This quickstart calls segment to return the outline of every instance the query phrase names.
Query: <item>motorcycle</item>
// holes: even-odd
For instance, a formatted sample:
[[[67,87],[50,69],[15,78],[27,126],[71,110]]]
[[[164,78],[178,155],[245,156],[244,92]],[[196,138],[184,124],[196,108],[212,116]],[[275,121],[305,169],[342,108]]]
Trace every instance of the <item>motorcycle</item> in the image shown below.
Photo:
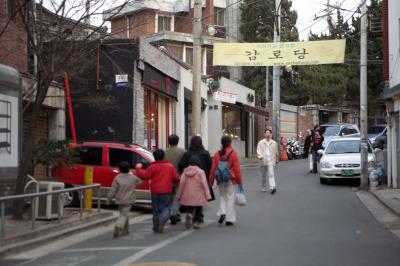
[[[293,140],[289,140],[287,146],[287,151],[288,159],[290,160],[294,159],[298,159],[302,157],[302,148],[299,142],[299,141],[292,139]]]

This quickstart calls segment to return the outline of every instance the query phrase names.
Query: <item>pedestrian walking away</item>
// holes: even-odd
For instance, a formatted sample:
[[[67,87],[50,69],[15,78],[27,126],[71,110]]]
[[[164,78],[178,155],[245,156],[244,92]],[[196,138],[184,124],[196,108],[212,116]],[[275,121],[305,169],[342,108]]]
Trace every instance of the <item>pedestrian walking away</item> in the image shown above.
[[[153,231],[156,233],[163,233],[165,223],[170,217],[172,201],[172,197],[173,185],[179,183],[179,177],[172,164],[165,160],[165,152],[159,148],[153,154],[155,161],[145,170],[143,170],[141,164],[136,164],[137,176],[145,180],[150,180],[150,187],[152,204],[153,222]]]
[[[312,149],[313,167],[313,173],[317,173],[317,163],[319,158],[318,151],[318,150],[323,149],[322,144],[324,140],[324,138],[321,134],[320,130],[315,130],[314,135],[314,137],[312,145]]]
[[[132,205],[136,202],[136,186],[141,184],[142,182],[138,177],[129,172],[130,166],[128,162],[122,161],[119,165],[119,170],[120,172],[113,181],[112,185],[107,197],[107,206],[115,196],[115,202],[118,206],[120,214],[119,218],[117,219],[114,231],[114,237],[125,235],[129,234],[129,217],[128,215]]]
[[[243,186],[243,180],[240,168],[240,163],[237,152],[231,146],[232,139],[228,136],[223,136],[221,139],[221,149],[214,154],[210,177],[210,184],[214,185],[214,179],[217,183],[219,189],[220,195],[219,209],[217,214],[219,217],[218,223],[222,225],[225,220],[225,226],[232,226],[236,222],[235,199],[235,191],[236,185]]]
[[[188,229],[192,226],[193,214],[197,209],[207,204],[207,202],[211,197],[210,192],[205,174],[205,172],[200,168],[201,164],[201,160],[197,155],[193,155],[189,160],[189,166],[185,168],[180,178],[180,182],[176,196],[177,200],[181,206],[181,211],[186,213],[185,225]],[[198,229],[201,227],[201,224],[197,221],[193,224],[193,228]]]
[[[178,170],[182,173],[185,168],[189,166],[189,161],[192,155],[196,155],[200,158],[201,164],[201,168],[205,173],[206,179],[209,184],[209,177],[211,169],[212,161],[210,154],[204,147],[202,143],[202,140],[200,136],[193,136],[190,141],[189,149],[183,156],[178,166]],[[200,224],[204,222],[204,217],[202,207],[200,207],[195,210],[193,218],[193,223],[200,223]],[[211,200],[215,200],[212,189],[210,186]]]
[[[180,161],[185,151],[184,149],[178,147],[179,139],[178,135],[173,134],[168,137],[168,142],[170,147],[165,151],[165,159],[171,163],[174,167],[176,171],[180,174],[178,167]],[[170,220],[172,225],[174,225],[179,222],[180,222],[181,219],[179,211],[180,206],[175,196],[176,191],[178,186],[174,186],[173,191],[173,199],[171,209],[171,215]]]
[[[272,130],[266,128],[265,133],[265,138],[259,141],[257,145],[257,156],[260,161],[261,177],[261,192],[267,192],[267,175],[271,194],[274,194],[276,191],[275,170],[274,168],[278,161],[278,151],[277,144],[272,138]]]

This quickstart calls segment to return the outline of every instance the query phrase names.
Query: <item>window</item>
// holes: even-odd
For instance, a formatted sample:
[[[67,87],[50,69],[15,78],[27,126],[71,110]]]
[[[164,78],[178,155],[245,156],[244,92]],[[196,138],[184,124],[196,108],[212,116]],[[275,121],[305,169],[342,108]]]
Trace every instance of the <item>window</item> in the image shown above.
[[[225,21],[225,9],[221,8],[214,7],[214,21],[215,25],[221,26],[225,26],[224,19]]]
[[[191,47],[186,47],[185,52],[186,56],[185,54],[185,63],[186,63],[191,66],[193,66],[193,48]]]
[[[171,31],[172,27],[171,25],[172,23],[172,17],[166,16],[158,16],[158,32],[167,31]]]
[[[326,154],[335,154],[354,153],[360,153],[361,147],[360,140],[351,140],[347,141],[331,141],[328,146],[326,150]],[[370,145],[368,145],[368,153],[372,153],[372,150]]]
[[[79,164],[90,165],[96,165],[101,166],[102,164],[102,148],[100,147],[80,147],[76,148],[77,153],[76,156],[77,156],[79,160]]]
[[[15,10],[15,5],[14,1],[16,0],[6,0],[5,6],[6,4],[5,12],[6,10],[6,16],[7,20],[13,19],[12,18],[14,12],[15,12],[14,8]]]
[[[143,157],[136,153],[129,150],[110,148],[109,150],[110,162],[110,166],[114,167],[118,167],[119,163],[123,161],[127,161],[132,169],[133,168],[134,168],[137,163],[142,163],[144,167],[147,167],[149,164]]]
[[[229,106],[223,106],[222,109],[223,129],[223,134],[231,136],[232,139],[240,139],[241,137],[241,112],[239,109],[233,108]]]
[[[351,127],[345,127],[347,128],[343,128],[341,134],[339,135],[344,135],[357,134],[358,132],[357,130]]]

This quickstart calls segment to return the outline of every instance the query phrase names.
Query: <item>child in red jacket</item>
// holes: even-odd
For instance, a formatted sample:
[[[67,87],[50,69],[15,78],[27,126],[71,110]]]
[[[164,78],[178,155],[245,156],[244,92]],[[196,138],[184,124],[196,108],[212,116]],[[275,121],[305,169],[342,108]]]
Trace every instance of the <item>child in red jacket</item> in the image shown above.
[[[173,165],[165,160],[165,154],[163,150],[159,149],[153,153],[155,160],[146,170],[141,169],[141,165],[137,165],[137,176],[145,180],[151,180],[150,185],[152,203],[153,223],[153,231],[156,233],[163,233],[165,223],[170,217],[171,207],[173,196],[172,192],[173,184],[179,182],[179,177]]]

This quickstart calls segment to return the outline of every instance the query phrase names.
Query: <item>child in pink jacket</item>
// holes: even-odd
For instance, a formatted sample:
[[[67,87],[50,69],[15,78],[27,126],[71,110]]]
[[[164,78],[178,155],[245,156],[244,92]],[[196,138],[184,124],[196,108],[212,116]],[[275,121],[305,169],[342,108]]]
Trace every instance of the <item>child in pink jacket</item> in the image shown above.
[[[185,168],[182,174],[176,197],[178,201],[181,205],[181,212],[186,214],[185,222],[185,226],[188,230],[192,225],[192,219],[193,213],[195,209],[200,207],[206,205],[208,200],[211,199],[210,191],[208,185],[207,179],[204,171],[200,168],[201,164],[200,158],[196,155],[192,155],[189,160],[189,166]],[[196,222],[193,224],[193,228],[198,229],[200,228],[200,224]]]

